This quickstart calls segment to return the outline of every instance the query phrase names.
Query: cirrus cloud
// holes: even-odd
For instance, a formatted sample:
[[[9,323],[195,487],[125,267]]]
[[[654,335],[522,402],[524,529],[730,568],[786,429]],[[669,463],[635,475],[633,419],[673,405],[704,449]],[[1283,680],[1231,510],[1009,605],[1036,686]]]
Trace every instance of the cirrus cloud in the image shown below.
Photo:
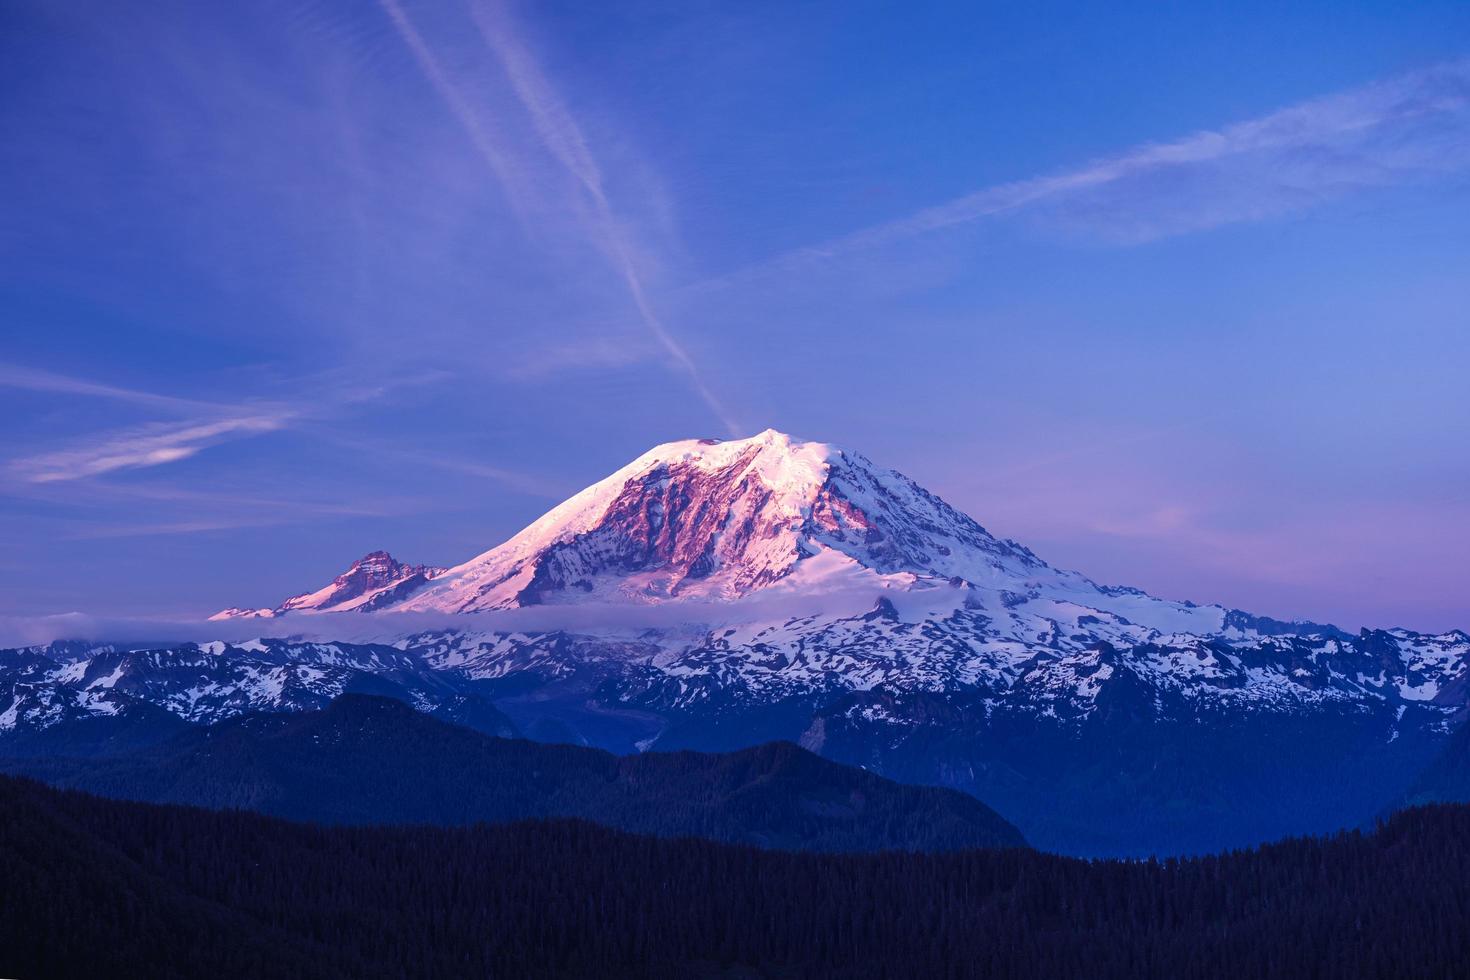
[[[199,424],[156,424],[113,435],[88,445],[19,459],[10,464],[12,472],[23,480],[33,483],[48,483],[80,479],[120,470],[152,467],[187,459],[211,446],[229,440],[283,429],[287,419],[280,416],[259,415],[226,419]]]

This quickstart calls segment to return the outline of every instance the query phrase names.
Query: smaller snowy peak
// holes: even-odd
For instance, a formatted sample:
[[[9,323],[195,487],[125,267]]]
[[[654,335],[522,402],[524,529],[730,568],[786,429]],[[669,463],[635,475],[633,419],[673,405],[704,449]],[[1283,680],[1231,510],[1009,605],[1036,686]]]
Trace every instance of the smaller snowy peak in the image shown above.
[[[264,608],[254,609],[238,607],[230,607],[214,614],[209,617],[209,621],[217,621],[242,618],[272,618],[278,613],[272,608]]]
[[[415,577],[432,578],[444,569],[421,565],[409,565],[398,561],[385,551],[374,551],[357,560],[323,589],[289,598],[280,607],[281,611],[338,608],[377,593],[387,587],[393,586]]]
[[[224,610],[212,616],[212,620],[240,618],[271,618],[291,612],[319,612],[376,609],[400,599],[444,572],[444,568],[425,565],[410,565],[399,561],[386,551],[374,551],[360,558],[323,588],[291,597],[275,608],[250,609],[234,608]]]

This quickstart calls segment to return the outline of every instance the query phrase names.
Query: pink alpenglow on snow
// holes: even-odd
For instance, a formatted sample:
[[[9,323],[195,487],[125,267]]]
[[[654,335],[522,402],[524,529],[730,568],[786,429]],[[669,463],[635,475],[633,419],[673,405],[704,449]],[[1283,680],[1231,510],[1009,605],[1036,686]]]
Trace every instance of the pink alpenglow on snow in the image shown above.
[[[355,561],[347,570],[322,589],[289,598],[276,607],[251,610],[236,608],[221,611],[210,618],[214,620],[244,617],[270,618],[294,611],[309,612],[368,611],[385,607],[431,579],[443,573],[444,569],[425,565],[408,565],[398,561],[385,551],[374,551]]]
[[[877,465],[859,453],[769,430],[740,440],[687,440],[660,445],[556,507],[506,542],[447,570],[403,566],[380,552],[369,556],[327,587],[262,611],[225,610],[216,617],[355,610],[431,613],[467,613],[541,605],[599,603],[725,602],[760,595],[817,594],[854,589],[931,595],[935,601],[952,602],[961,589],[972,604],[1014,609],[1017,597],[1057,610],[1091,611],[1166,632],[1212,633],[1223,627],[1224,609],[1160,600],[1131,590],[1103,588],[1079,573],[1055,569],[1020,544],[994,537],[975,521],[901,474]]]

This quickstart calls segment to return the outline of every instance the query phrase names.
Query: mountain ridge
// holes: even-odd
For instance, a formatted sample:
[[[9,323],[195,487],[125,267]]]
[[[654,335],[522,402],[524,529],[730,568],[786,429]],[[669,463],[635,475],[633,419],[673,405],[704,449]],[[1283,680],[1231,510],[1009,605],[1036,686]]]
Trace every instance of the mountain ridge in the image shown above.
[[[1399,813],[1371,831],[1276,842],[1261,848],[1181,862],[1093,862],[1016,849],[936,854],[797,854],[690,839],[659,839],[566,820],[469,827],[317,827],[241,812],[112,801],[0,775],[0,972],[16,977],[272,977],[319,978],[518,976],[686,978],[692,976],[879,978],[906,976],[1213,980],[1243,977],[1445,977],[1463,974],[1465,881],[1470,880],[1470,807],[1439,806]]]
[[[256,637],[151,647],[69,642],[0,653],[0,746],[41,742],[88,719],[110,718],[118,728],[146,703],[196,725],[258,710],[313,710],[346,691],[390,694],[429,712],[460,696],[478,696],[532,738],[596,745],[622,754],[661,748],[731,749],[776,739],[798,742],[838,760],[915,782],[956,786],[1008,812],[1039,843],[1100,853],[1190,852],[1356,823],[1390,803],[1470,712],[1470,636],[1285,622],[1219,606],[1165,600],[1054,568],[1020,545],[1003,541],[916,484],[851,452],[769,431],[747,440],[692,440],[659,446],[563,503],[505,543],[430,578],[398,563],[348,600],[372,615],[332,615],[322,604],[220,626],[223,637],[260,624]],[[1182,816],[1152,838],[1148,807]],[[1291,770],[1273,761],[1295,753],[1317,761]],[[1257,812],[1243,817],[1230,802],[1247,798]],[[1281,788],[1280,801],[1257,792],[1264,784]],[[1111,815],[1111,824],[1089,820],[1088,808]],[[1079,801],[1075,810],[1054,805],[1059,794]],[[1244,758],[1231,745],[1255,746]]]
[[[248,714],[178,734],[151,747],[102,758],[0,760],[5,771],[109,797],[227,809],[249,809],[285,818],[332,825],[501,823],[536,818],[581,818],[630,831],[813,851],[936,850],[1025,845],[1019,831],[978,800],[954,790],[904,785],[818,757],[791,743],[771,743],[727,754],[663,753],[617,756],[596,749],[501,738],[432,718],[393,698],[348,693],[314,711]]]

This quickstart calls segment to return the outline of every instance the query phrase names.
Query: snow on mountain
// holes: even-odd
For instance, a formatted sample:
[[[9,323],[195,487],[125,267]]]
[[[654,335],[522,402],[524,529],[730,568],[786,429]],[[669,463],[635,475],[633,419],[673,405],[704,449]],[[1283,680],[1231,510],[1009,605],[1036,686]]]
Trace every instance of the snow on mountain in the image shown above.
[[[16,654],[56,664],[41,675],[0,666],[0,677],[32,686],[11,688],[13,710],[88,710],[61,693],[39,694],[36,686],[95,693],[97,677],[118,677],[107,687],[196,721],[277,704],[316,703],[364,677],[386,678],[429,706],[447,690],[487,683],[577,683],[581,702],[666,717],[669,713],[729,712],[787,701],[873,691],[978,697],[986,710],[1085,719],[1129,689],[1140,713],[1181,718],[1216,709],[1292,713],[1336,705],[1441,727],[1470,701],[1470,643],[1461,632],[1429,637],[1404,631],[1343,632],[1327,625],[1290,623],[1099,585],[1080,574],[1053,568],[1019,544],[1001,539],[909,479],[850,451],[767,431],[749,439],[675,442],[657,447],[554,509],[505,543],[450,569],[404,565],[382,551],[366,556],[324,588],[262,611],[227,610],[215,618],[291,616],[291,631],[330,631],[331,621],[297,618],[338,611],[381,611],[381,645],[268,640],[142,652],[60,645]],[[464,615],[463,626],[426,632],[398,612]],[[631,622],[627,610],[687,612],[661,626]],[[835,590],[864,602],[837,613],[818,600]],[[515,629],[496,617],[533,615],[552,625]]]
[[[734,714],[792,700],[819,703],[849,693],[923,694],[978,699],[987,714],[1083,720],[1094,714],[1108,690],[1126,684],[1149,693],[1138,706],[1141,718],[1179,721],[1209,713],[1297,715],[1331,709],[1384,717],[1385,737],[1408,723],[1441,732],[1470,703],[1470,638],[1458,631],[1437,636],[1366,630],[1356,636],[1276,636],[1245,638],[1158,636],[1130,643],[1059,632],[1035,622],[1020,631],[998,632],[983,610],[960,608],[942,616],[904,617],[891,602],[881,601],[869,613],[847,617],[805,617],[775,624],[748,624],[691,635],[683,631],[613,630],[597,633],[442,630],[403,636],[390,645],[263,639],[131,650],[99,649],[84,657],[57,647],[0,651],[0,732],[44,728],[80,717],[117,713],[135,702],[156,705],[187,721],[211,722],[249,711],[315,708],[347,690],[391,692],[427,711],[485,684],[511,683],[516,691],[570,685],[596,715],[625,710],[660,717]],[[902,720],[890,711],[886,725],[924,724],[924,718]]]
[[[222,641],[132,650],[100,647],[79,658],[62,644],[0,653],[0,733],[43,729],[80,718],[117,715],[141,704],[159,707],[188,722],[210,722],[253,711],[285,711],[315,709],[348,690],[396,695],[424,710],[433,709],[462,690],[449,675],[430,671],[420,658],[386,646],[257,639],[231,644]]]
[[[211,620],[242,618],[272,618],[292,611],[315,612],[368,611],[386,606],[416,589],[444,572],[443,568],[421,565],[408,565],[398,561],[385,551],[374,551],[353,563],[347,570],[322,589],[289,598],[275,608],[252,609],[230,608],[210,616]]]
[[[1021,545],[1000,538],[907,478],[853,452],[768,431],[749,439],[660,445],[552,510],[508,541],[450,569],[406,565],[374,551],[324,587],[267,609],[223,611],[214,618],[255,621],[262,636],[239,642],[240,624],[223,625],[213,642],[137,648],[82,640],[0,652],[0,754],[142,739],[252,711],[314,709],[348,690],[392,695],[421,709],[463,719],[500,711],[527,737],[596,744],[619,753],[652,748],[728,748],[781,738],[900,779],[957,786],[1005,807],[1057,846],[1151,853],[1161,839],[1183,848],[1232,846],[1286,833],[1316,832],[1359,819],[1399,793],[1470,711],[1470,635],[1334,628],[1167,600],[1052,567]]]
[[[552,511],[510,541],[446,572],[441,579],[400,604],[403,609],[461,612],[598,598],[654,602],[685,598],[727,600],[743,597],[780,582],[789,589],[821,588],[833,579],[865,579],[877,586],[912,583],[917,577],[946,578],[964,573],[986,577],[1023,575],[1039,563],[1022,549],[999,542],[974,523],[898,474],[878,469],[862,457],[821,443],[799,442],[770,430],[753,438],[733,441],[685,441],[659,446]]]
[[[856,453],[769,430],[744,440],[690,440],[660,445],[560,505],[505,543],[447,570],[412,576],[403,565],[371,595],[341,588],[345,575],[322,591],[288,601],[269,614],[296,611],[384,610],[459,613],[584,601],[660,603],[684,599],[727,601],[777,588],[789,596],[835,588],[909,591],[958,586],[985,593],[982,605],[1061,619],[1100,615],[1162,632],[1213,633],[1223,628],[1225,609],[1160,600],[1135,590],[1103,588],[1078,573],[1054,569],[1016,542],[997,539],[972,519],[907,478]]]

